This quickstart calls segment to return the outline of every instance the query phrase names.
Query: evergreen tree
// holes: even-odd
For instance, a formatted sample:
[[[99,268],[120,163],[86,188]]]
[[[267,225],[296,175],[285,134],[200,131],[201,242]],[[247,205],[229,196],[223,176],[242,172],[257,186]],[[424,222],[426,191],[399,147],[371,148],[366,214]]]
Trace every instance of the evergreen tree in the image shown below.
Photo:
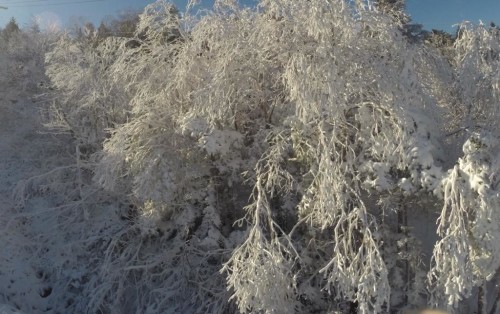
[[[117,18],[112,18],[108,23],[108,24],[112,31],[115,36],[121,37],[125,37],[129,38],[134,36],[139,20],[139,12],[130,10],[121,13]]]
[[[21,30],[20,29],[14,17],[12,17],[5,27],[2,32],[2,36],[4,39],[4,40],[8,42],[11,38],[17,34],[19,34]]]
[[[106,38],[110,36],[112,36],[112,32],[110,28],[102,21],[101,22],[97,30],[97,36],[102,39]]]

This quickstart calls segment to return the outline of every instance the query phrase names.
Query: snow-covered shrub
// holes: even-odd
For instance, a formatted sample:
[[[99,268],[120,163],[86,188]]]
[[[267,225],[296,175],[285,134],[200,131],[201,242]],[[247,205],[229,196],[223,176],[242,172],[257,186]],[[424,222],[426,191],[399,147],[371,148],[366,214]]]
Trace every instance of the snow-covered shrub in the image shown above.
[[[123,39],[111,37],[95,44],[91,40],[78,41],[63,35],[46,57],[47,73],[55,90],[56,98],[49,109],[49,118],[48,125],[52,128],[71,133],[86,152],[88,154],[100,149],[102,143],[109,133],[109,129],[118,124],[126,121],[128,104],[128,95],[122,86],[114,83],[108,70],[119,54],[126,49]]]
[[[4,36],[0,36],[0,74],[1,72],[0,81],[2,85],[17,89],[24,92],[37,92],[39,89],[39,83],[45,80],[44,56],[50,47],[55,38],[54,34],[36,32],[32,29],[25,29],[11,32],[8,37]]]
[[[477,131],[478,128],[498,128],[499,101],[498,86],[499,88],[500,52],[500,30],[482,25],[472,25],[468,23],[464,23],[460,27],[455,45],[456,55],[454,62],[456,71],[457,81],[456,83],[461,93],[461,100],[463,103],[463,127],[471,131]]]
[[[490,176],[492,172],[492,161],[497,156],[492,156],[491,151],[499,151],[493,147],[493,140],[490,136],[475,134],[464,144],[464,155],[453,169],[449,171],[448,176],[442,181],[445,203],[440,218],[438,232],[442,237],[435,248],[433,274],[438,281],[439,285],[445,287],[449,305],[456,306],[463,296],[469,296],[473,288],[482,284],[484,280],[491,280],[500,266],[500,251],[496,243],[500,233],[498,217],[497,212],[499,208],[497,192],[490,186]]]
[[[459,301],[471,296],[476,287],[481,287],[489,281],[498,280],[497,273],[500,266],[500,253],[496,244],[498,236],[498,162],[499,148],[497,142],[500,135],[498,125],[499,96],[498,91],[498,82],[500,46],[500,34],[496,28],[489,28],[482,25],[476,26],[466,23],[461,25],[455,45],[456,57],[454,64],[456,83],[456,89],[459,93],[459,101],[455,104],[460,107],[459,121],[456,125],[456,132],[449,133],[458,139],[457,144],[463,143],[463,155],[452,169],[444,176],[441,184],[444,201],[444,205],[439,220],[438,233],[442,238],[435,246],[433,260],[433,267],[430,273],[431,282],[441,289],[434,292],[435,301],[456,307]],[[485,304],[488,300],[479,300]]]

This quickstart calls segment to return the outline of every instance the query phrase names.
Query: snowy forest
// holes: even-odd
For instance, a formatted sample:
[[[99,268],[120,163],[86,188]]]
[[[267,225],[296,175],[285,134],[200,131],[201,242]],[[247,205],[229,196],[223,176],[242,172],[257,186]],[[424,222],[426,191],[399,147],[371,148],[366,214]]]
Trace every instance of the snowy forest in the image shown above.
[[[500,28],[492,24],[463,22],[454,34],[436,30],[428,31],[413,23],[402,0],[260,0],[255,7],[243,7],[233,0],[217,0],[209,10],[193,0],[181,10],[168,1],[159,0],[134,17],[95,27],[89,24],[75,32],[41,30],[35,25],[20,27],[14,19],[0,31],[0,304],[16,313],[346,313],[415,313],[426,308],[455,313],[500,314]]]

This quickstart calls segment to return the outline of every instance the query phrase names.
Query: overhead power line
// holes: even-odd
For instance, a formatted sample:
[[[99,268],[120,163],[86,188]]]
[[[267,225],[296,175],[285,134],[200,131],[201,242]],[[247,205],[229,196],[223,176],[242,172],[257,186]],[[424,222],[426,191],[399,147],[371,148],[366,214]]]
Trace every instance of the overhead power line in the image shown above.
[[[13,1],[7,0],[0,0],[0,3],[2,3],[2,5],[15,5],[29,3],[37,4],[41,4],[44,2],[69,2],[88,1],[86,0],[17,0]]]
[[[40,2],[48,2],[48,1],[52,2],[65,1],[63,2],[79,1],[83,1],[81,0],[24,0],[12,2],[8,2],[7,0],[0,0],[3,4],[1,5],[10,5],[8,6],[23,4],[43,4]]]
[[[79,0],[77,1],[56,2],[54,3],[38,3],[42,1],[36,1],[32,3],[28,4],[30,2],[23,2],[27,4],[23,4],[19,5],[19,3],[13,4],[14,5],[4,4],[0,5],[0,6],[9,5],[10,8],[30,7],[45,6],[69,5],[76,4],[92,3],[99,2],[103,2],[107,0]],[[48,1],[55,1],[53,0],[45,0]]]
[[[1,0],[0,2],[4,3],[9,4],[15,5],[19,3],[30,2],[38,2],[51,1],[55,2],[60,1],[77,1],[75,0]]]

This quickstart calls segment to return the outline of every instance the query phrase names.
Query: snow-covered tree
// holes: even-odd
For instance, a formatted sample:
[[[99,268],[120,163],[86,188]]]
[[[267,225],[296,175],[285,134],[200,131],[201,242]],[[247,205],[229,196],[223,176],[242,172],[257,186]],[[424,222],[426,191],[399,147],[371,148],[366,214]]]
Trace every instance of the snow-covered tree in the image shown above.
[[[224,223],[212,226],[218,237],[234,237],[242,232],[231,224],[238,218],[247,231],[246,240],[235,251],[224,268],[228,275],[228,281],[241,311],[271,310],[289,312],[313,304],[319,307],[339,304],[347,300],[357,303],[361,312],[382,311],[389,307],[390,288],[387,265],[384,260],[378,206],[373,207],[368,193],[380,194],[380,198],[389,191],[415,191],[424,187],[430,190],[435,186],[432,149],[425,113],[432,105],[418,80],[417,58],[391,18],[364,6],[357,7],[360,19],[348,3],[262,1],[258,11],[242,10],[219,3],[217,14],[204,17],[193,26],[183,40],[170,45],[172,62],[157,69],[132,100],[134,118],[119,128],[105,145],[98,181],[110,188],[128,186],[135,199],[145,203],[152,201],[159,220],[180,215],[186,210],[187,204],[194,209],[193,218],[204,219],[207,188],[215,180],[221,193],[237,193],[233,202],[221,196],[216,209]],[[243,203],[250,194],[253,199],[245,213],[231,204]],[[423,164],[431,169],[426,173],[418,173]]]
[[[15,19],[16,18],[11,18],[11,19],[6,25],[1,34],[4,40],[8,42],[11,37],[17,35],[19,32],[20,34],[20,29]]]
[[[406,11],[406,0],[377,0],[375,1],[380,11],[385,13],[394,17],[398,22],[403,24],[408,23],[410,19]]]
[[[438,285],[443,288],[448,299],[448,304],[456,306],[460,300],[471,295],[476,287],[482,288],[488,281],[495,280],[500,266],[500,253],[497,246],[499,210],[498,199],[498,156],[500,152],[498,146],[499,131],[498,126],[498,84],[500,41],[497,30],[480,25],[463,24],[459,31],[459,35],[455,43],[456,56],[454,61],[457,88],[460,102],[456,104],[461,107],[461,123],[456,131],[449,134],[457,137],[459,143],[463,141],[463,155],[442,180],[444,204],[439,221],[438,232],[443,238],[436,245],[434,253],[434,265],[431,275]],[[481,304],[488,300],[479,300]],[[495,304],[488,304],[492,308]]]
[[[425,306],[429,295],[432,303],[457,309],[461,301],[496,276],[500,261],[500,250],[494,241],[498,236],[498,148],[499,42],[498,29],[464,25],[454,45],[454,53],[444,56],[438,48],[407,37],[402,26],[406,21],[402,1],[378,1],[314,0],[261,0],[256,8],[240,8],[234,1],[220,0],[204,15],[179,14],[171,3],[162,0],[147,6],[134,25],[134,38],[78,39],[63,37],[47,56],[47,72],[59,96],[52,108],[52,125],[70,131],[76,139],[78,163],[82,160],[93,179],[85,182],[131,206],[116,211],[130,223],[111,235],[99,272],[93,274],[83,292],[90,298],[90,310],[122,312],[125,308],[147,313],[174,312],[221,312],[225,311],[281,313],[341,311],[384,313]],[[418,237],[418,220],[438,215],[437,240],[431,261]]]
[[[0,73],[1,71],[0,81],[7,86],[18,88],[21,91],[27,91],[36,92],[39,82],[45,79],[44,56],[54,39],[54,34],[41,33],[32,27],[21,30],[13,18],[1,33],[0,38]]]

